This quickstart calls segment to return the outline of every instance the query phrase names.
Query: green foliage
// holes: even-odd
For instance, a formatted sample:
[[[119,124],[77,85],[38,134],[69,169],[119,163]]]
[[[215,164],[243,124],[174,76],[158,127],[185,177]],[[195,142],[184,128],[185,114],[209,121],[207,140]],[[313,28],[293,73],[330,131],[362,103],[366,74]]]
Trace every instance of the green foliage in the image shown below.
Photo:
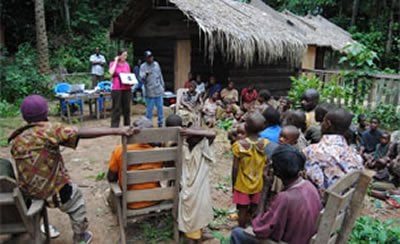
[[[344,56],[340,58],[339,63],[348,63],[352,68],[371,71],[372,68],[376,69],[376,66],[374,62],[375,59],[378,59],[376,52],[372,51],[365,46],[361,44],[357,43],[352,43],[354,44],[347,45],[343,50],[345,54]]]
[[[368,117],[375,117],[379,118],[383,127],[390,130],[394,130],[398,129],[400,122],[400,113],[396,113],[396,107],[391,104],[390,104],[381,103],[377,105],[375,109],[368,113],[367,112]]]
[[[221,119],[223,120],[219,120],[218,125],[217,124],[218,128],[225,129],[223,130],[227,131],[232,128],[233,124],[233,120],[231,119]]]
[[[100,172],[96,175],[95,180],[97,181],[101,181],[105,179],[106,174],[103,170],[103,172]]]
[[[155,243],[153,244],[159,243],[163,241],[167,241],[173,239],[173,220],[171,216],[168,216],[165,218],[158,219],[158,220],[156,224],[157,226],[155,228],[154,224],[156,223],[143,222],[140,226],[141,231],[143,234],[144,238],[146,241],[146,243]]]
[[[51,94],[51,85],[48,77],[39,73],[36,67],[36,51],[29,43],[25,43],[20,45],[14,59],[3,57],[2,63],[0,70],[1,91],[0,92],[1,98],[10,103],[17,104],[19,100],[23,99],[26,96],[32,94],[40,94],[46,96]]]
[[[369,243],[390,244],[399,244],[400,242],[399,235],[400,237],[400,225],[399,227],[400,220],[390,220],[383,222],[380,221],[367,216],[363,216],[358,218],[354,227],[348,243],[353,244],[365,244]]]
[[[221,233],[216,231],[212,231],[211,233],[213,237],[220,241],[220,244],[229,244],[230,242],[230,236],[226,237],[221,234]]]
[[[8,103],[7,101],[3,100],[4,101],[0,101],[0,117],[4,118],[7,117],[14,117],[18,115],[19,115],[20,111],[19,112],[19,108],[16,104]]]

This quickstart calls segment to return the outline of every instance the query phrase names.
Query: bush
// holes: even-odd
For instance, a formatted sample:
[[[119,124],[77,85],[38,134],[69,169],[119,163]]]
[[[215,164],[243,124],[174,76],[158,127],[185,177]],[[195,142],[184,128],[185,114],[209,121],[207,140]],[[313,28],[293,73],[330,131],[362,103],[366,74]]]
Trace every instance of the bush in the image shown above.
[[[13,104],[24,98],[26,96],[32,94],[40,94],[44,96],[47,96],[51,94],[51,84],[48,76],[40,74],[36,67],[36,51],[30,44],[24,43],[19,46],[14,61],[10,58],[2,57],[2,64],[0,68],[0,75],[1,89],[0,94],[2,99],[9,103]]]
[[[0,101],[0,117],[4,118],[7,117],[14,117],[20,114],[19,109],[18,103],[16,104],[12,104],[7,102],[3,100],[4,101]]]
[[[400,113],[396,113],[396,109],[394,105],[381,103],[377,105],[375,109],[369,112],[367,112],[368,117],[375,117],[379,118],[381,123],[382,127],[391,130],[397,130],[400,123]]]
[[[360,244],[358,243],[365,244],[369,243],[392,244],[399,244],[400,242],[399,238],[400,234],[400,227],[398,224],[400,221],[398,220],[390,220],[383,222],[372,218],[368,216],[363,216],[358,218],[354,227],[348,243],[353,244]],[[397,222],[397,226],[395,225]]]

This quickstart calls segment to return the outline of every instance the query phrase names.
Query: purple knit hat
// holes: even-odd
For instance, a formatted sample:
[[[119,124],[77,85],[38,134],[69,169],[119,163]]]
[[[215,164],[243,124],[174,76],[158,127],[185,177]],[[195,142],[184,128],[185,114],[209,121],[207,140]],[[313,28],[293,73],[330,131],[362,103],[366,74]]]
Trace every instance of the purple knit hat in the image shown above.
[[[21,112],[24,119],[25,120],[29,123],[43,121],[47,121],[48,111],[48,104],[47,100],[43,97],[39,95],[30,95],[23,100],[21,107]]]

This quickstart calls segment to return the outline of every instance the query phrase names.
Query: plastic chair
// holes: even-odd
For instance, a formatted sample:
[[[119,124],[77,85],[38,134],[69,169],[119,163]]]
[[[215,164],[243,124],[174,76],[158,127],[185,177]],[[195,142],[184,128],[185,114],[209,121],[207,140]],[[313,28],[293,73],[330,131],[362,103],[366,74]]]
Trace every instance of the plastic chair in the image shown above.
[[[59,95],[70,93],[71,89],[71,85],[68,83],[59,83],[55,86],[54,90],[55,94],[59,96],[60,100],[61,113],[61,117],[64,118],[66,113],[67,114],[67,118],[69,123],[71,123],[71,120],[69,112],[69,106],[75,104],[79,106],[80,111],[81,121],[83,120],[83,100],[81,99],[64,99],[66,98]]]
[[[97,84],[97,88],[101,91],[99,92],[111,92],[112,90],[112,82],[110,81],[102,81]],[[112,98],[108,96],[102,97],[104,96],[99,96],[98,101],[98,108],[100,112],[101,113],[105,112],[104,106],[104,102],[106,101],[110,101],[111,99]]]

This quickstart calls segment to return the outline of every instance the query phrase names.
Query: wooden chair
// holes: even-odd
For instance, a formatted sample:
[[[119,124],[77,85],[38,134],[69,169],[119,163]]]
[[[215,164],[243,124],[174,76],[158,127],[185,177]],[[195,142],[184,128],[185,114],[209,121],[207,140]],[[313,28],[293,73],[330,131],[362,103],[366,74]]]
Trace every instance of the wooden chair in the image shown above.
[[[163,128],[143,129],[138,134],[128,137],[122,136],[123,157],[121,181],[122,190],[118,183],[111,183],[111,189],[115,197],[121,236],[121,243],[126,243],[126,237],[125,230],[127,226],[128,219],[149,216],[160,213],[162,211],[172,209],[172,214],[174,221],[174,239],[177,244],[179,241],[179,232],[177,220],[179,192],[179,186],[181,171],[182,139],[179,131],[179,127],[172,127],[168,128]],[[151,162],[166,162],[168,161],[175,161],[175,167],[138,171],[126,171],[129,165]],[[175,180],[175,186],[171,186],[145,190],[133,190],[127,191],[127,186],[131,184],[160,181],[167,181]],[[127,151],[127,144],[144,143],[161,143],[163,142],[176,142],[177,146],[173,147],[156,148],[138,151]],[[163,201],[160,203],[150,207],[139,209],[127,209],[127,204],[133,202],[141,202],[144,201]]]
[[[43,243],[50,243],[50,238],[47,212],[44,200],[33,200],[29,208],[28,209],[21,193],[14,179],[4,176],[0,176],[0,234],[15,234],[28,232],[32,238],[34,244]],[[45,227],[45,240],[43,237],[40,230],[40,224],[42,216]]]
[[[320,244],[347,243],[349,236],[350,235],[355,221],[361,209],[362,203],[367,192],[368,186],[371,178],[363,172],[359,171],[355,171],[350,173],[331,186],[326,192],[324,201],[326,204],[324,208],[321,212],[318,221],[317,233],[312,238],[310,242],[312,244]]]

